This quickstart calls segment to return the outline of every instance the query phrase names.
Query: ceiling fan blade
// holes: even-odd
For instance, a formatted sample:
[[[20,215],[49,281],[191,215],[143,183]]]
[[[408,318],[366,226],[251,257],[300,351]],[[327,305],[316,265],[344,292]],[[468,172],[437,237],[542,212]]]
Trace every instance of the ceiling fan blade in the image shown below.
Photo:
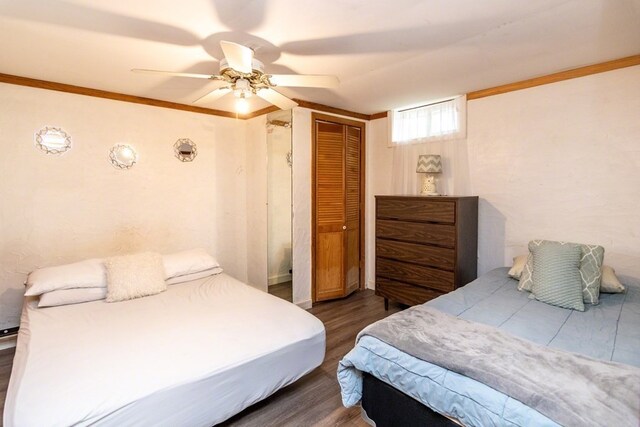
[[[257,96],[271,103],[284,110],[290,109],[298,105],[296,102],[283,95],[272,89],[268,88],[257,91]]]
[[[326,75],[306,75],[284,74],[270,75],[270,81],[277,86],[307,87],[330,88],[334,88],[339,86],[339,80],[336,76]]]
[[[219,41],[228,64],[232,68],[237,71],[244,73],[251,73],[252,71],[253,50],[249,48],[236,43],[225,41]]]
[[[185,77],[194,78],[207,79],[211,79],[217,77],[216,75],[210,75],[190,73],[173,72],[167,71],[156,70],[142,69],[131,69],[132,72],[140,73],[153,74],[158,74],[170,76]]]
[[[209,92],[203,96],[195,100],[193,103],[200,103],[211,102],[216,100],[226,95],[232,91],[230,87],[224,87],[220,88],[217,88]]]

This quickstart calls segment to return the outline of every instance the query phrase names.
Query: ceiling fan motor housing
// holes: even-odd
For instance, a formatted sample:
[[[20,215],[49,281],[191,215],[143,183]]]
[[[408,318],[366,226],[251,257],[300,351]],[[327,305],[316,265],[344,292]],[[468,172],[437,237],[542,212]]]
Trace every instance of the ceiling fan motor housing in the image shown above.
[[[243,93],[245,98],[257,93],[259,89],[269,88],[274,86],[269,80],[270,75],[264,74],[264,64],[260,61],[254,58],[252,60],[252,73],[243,73],[230,67],[227,60],[224,58],[220,60],[220,74],[224,79],[230,83],[235,95],[239,98]]]
[[[230,67],[226,58],[220,59],[220,64],[219,71],[221,75],[223,75],[230,70],[238,74],[242,74],[235,70]],[[264,64],[260,61],[253,57],[252,62],[252,69],[254,73],[264,74]]]

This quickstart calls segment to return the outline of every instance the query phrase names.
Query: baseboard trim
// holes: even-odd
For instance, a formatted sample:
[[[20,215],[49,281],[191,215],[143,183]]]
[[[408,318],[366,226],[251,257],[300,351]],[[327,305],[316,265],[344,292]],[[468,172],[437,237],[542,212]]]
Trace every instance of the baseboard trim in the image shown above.
[[[268,285],[270,286],[278,284],[284,282],[293,280],[292,279],[292,274],[285,274],[274,276],[268,278]]]
[[[307,310],[311,308],[312,308],[312,301],[310,300],[305,300],[307,301],[303,301],[295,303],[298,306],[303,309]]]
[[[16,347],[17,341],[17,335],[10,335],[6,336],[0,337],[0,351],[3,350],[12,348]]]

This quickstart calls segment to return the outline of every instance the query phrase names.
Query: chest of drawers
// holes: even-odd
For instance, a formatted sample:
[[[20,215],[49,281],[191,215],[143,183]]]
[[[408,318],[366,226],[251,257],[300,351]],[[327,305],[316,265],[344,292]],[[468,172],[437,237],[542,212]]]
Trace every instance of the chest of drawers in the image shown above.
[[[376,196],[376,294],[385,297],[385,309],[390,299],[408,305],[420,304],[464,285],[475,279],[477,275],[477,251],[478,197],[416,196]]]

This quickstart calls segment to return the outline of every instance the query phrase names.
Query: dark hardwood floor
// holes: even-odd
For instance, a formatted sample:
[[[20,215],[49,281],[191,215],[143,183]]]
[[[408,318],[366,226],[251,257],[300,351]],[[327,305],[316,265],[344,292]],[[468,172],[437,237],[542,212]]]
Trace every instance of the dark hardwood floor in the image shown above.
[[[288,281],[286,282],[280,283],[273,285],[268,286],[268,293],[291,302],[293,301],[292,296],[292,281]]]
[[[0,353],[0,414],[2,414],[4,409],[4,405],[6,394],[6,389],[7,389],[10,376],[13,359],[13,356],[15,352],[15,348],[11,348],[9,349],[1,350]],[[2,416],[0,418],[0,427],[3,423]]]
[[[359,408],[346,409],[342,406],[339,387],[336,377],[337,362],[353,347],[356,335],[365,326],[400,310],[400,306],[390,303],[389,311],[385,312],[382,298],[375,296],[372,290],[363,290],[344,299],[316,304],[310,311],[324,323],[327,335],[327,349],[325,359],[322,365],[295,383],[277,392],[270,397],[238,414],[220,426],[237,426],[368,426],[361,418]],[[0,413],[2,412],[14,353],[13,349],[0,351]]]

